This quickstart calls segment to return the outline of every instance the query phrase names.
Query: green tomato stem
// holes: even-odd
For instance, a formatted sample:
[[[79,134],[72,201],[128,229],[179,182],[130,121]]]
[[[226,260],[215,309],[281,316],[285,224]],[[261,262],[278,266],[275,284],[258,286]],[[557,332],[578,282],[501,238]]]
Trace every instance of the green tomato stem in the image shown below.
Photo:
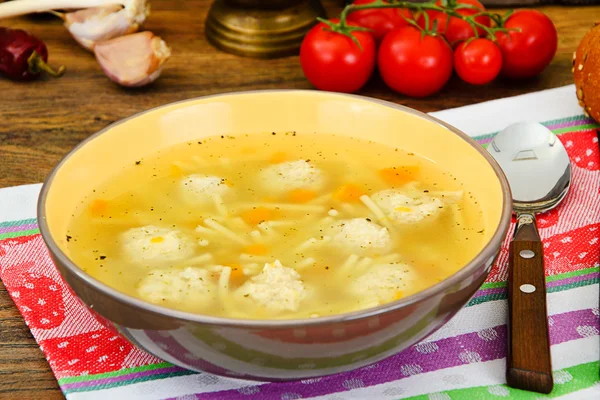
[[[327,30],[339,33],[349,37],[356,45],[362,52],[362,46],[359,41],[353,33],[355,31],[371,31],[370,29],[362,27],[356,26],[352,26],[348,25],[346,21],[339,20],[341,22],[337,24],[329,20],[318,17],[317,20],[323,23],[329,27],[325,29]]]
[[[446,7],[442,7],[436,4],[434,0],[422,3],[416,3],[400,0],[391,0],[387,3],[382,0],[377,0],[371,3],[358,5],[352,4],[347,5],[341,12],[339,25],[342,29],[347,28],[347,18],[350,13],[361,10],[373,9],[396,8],[402,8],[423,13],[425,21],[425,32],[430,33],[436,33],[431,31],[429,16],[425,11],[429,10],[436,11],[446,14],[448,19],[454,17],[465,21],[470,24],[475,33],[476,37],[479,37],[478,28],[482,29],[494,41],[496,32],[507,32],[502,23],[503,19],[501,15],[485,11],[481,11],[478,7],[468,4],[460,4],[453,0],[447,0],[442,2],[442,4],[446,3]],[[494,27],[489,27],[475,20],[476,17],[487,16],[497,25]],[[480,11],[473,15],[467,16],[461,14],[456,11],[462,9],[475,9]]]

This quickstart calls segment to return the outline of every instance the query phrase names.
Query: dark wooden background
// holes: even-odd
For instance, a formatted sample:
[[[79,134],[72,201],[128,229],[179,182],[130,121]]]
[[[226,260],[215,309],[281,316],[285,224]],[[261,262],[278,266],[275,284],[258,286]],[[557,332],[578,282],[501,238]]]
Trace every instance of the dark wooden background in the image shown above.
[[[68,72],[60,79],[45,78],[36,82],[16,83],[0,78],[0,187],[41,182],[56,162],[78,142],[114,121],[146,109],[178,100],[215,93],[255,89],[282,88],[312,88],[303,76],[297,57],[269,60],[256,60],[237,57],[217,51],[208,44],[204,36],[204,20],[210,4],[210,0],[154,0],[146,28],[163,37],[172,48],[173,56],[166,66],[162,77],[150,87],[135,90],[119,88],[104,76],[92,55],[80,48],[56,19],[46,16],[39,16],[2,21],[0,25],[23,28],[43,39],[48,44],[51,64],[66,64]],[[559,32],[558,52],[553,62],[540,77],[522,82],[500,81],[484,87],[469,86],[454,77],[442,92],[428,99],[416,100],[403,97],[386,88],[377,76],[360,93],[407,105],[426,112],[571,84],[571,59],[579,41],[595,20],[600,22],[600,8],[551,6],[539,8],[552,18]],[[58,399],[63,397],[45,360],[4,288],[0,284],[0,399]],[[336,14],[342,2],[325,0],[325,4],[331,16]]]

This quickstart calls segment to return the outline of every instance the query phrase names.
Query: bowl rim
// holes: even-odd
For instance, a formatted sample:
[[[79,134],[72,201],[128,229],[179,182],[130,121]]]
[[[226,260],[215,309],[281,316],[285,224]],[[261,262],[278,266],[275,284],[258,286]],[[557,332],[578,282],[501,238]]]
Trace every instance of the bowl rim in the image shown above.
[[[112,123],[83,140],[68,152],[54,167],[42,185],[37,204],[37,219],[41,235],[48,249],[69,272],[75,275],[87,285],[107,296],[111,297],[134,308],[140,308],[145,311],[178,320],[215,326],[260,329],[273,329],[301,327],[335,323],[342,323],[382,315],[436,296],[459,283],[490,259],[495,258],[508,231],[512,214],[512,198],[509,184],[500,166],[490,154],[472,138],[457,128],[447,123],[420,111],[388,101],[361,95],[304,89],[267,89],[265,90],[233,91],[191,98],[165,104],[142,111]],[[301,94],[329,97],[348,97],[352,99],[373,103],[422,118],[446,128],[472,146],[490,164],[500,183],[503,197],[500,220],[492,237],[474,258],[456,272],[445,279],[423,290],[401,299],[371,308],[345,313],[313,318],[289,319],[241,319],[213,316],[181,311],[153,304],[121,292],[100,281],[83,271],[60,249],[50,232],[46,217],[45,207],[49,190],[56,175],[61,168],[73,154],[93,140],[117,126],[130,120],[166,107],[197,101],[230,96],[272,94],[274,93]]]

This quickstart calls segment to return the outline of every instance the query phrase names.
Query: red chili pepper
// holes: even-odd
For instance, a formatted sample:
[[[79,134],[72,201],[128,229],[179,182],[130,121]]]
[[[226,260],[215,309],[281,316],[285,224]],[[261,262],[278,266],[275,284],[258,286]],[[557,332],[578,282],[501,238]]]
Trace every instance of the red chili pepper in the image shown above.
[[[48,53],[46,45],[40,40],[34,36],[20,29],[12,29],[0,27],[0,71],[6,76],[11,79],[25,81],[32,80],[38,77],[43,70],[54,76],[58,77],[64,73],[65,68],[62,65],[56,72],[46,63],[48,59]]]

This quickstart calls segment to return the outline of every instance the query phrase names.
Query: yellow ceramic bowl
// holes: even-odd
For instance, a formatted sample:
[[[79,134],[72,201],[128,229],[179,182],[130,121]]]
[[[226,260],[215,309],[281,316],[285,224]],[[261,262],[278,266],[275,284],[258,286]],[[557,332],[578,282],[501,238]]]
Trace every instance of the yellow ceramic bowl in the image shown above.
[[[511,214],[510,191],[506,180],[499,167],[486,151],[460,131],[417,111],[385,102],[358,96],[312,91],[261,91],[213,96],[184,101],[150,110],[114,124],[81,143],[61,161],[48,178],[41,192],[38,208],[40,230],[55,263],[66,282],[90,309],[112,323],[133,343],[163,359],[189,369],[250,378],[275,380],[314,377],[345,371],[369,364],[396,353],[421,340],[443,325],[465,304],[486,278],[508,228]],[[438,284],[406,298],[368,310],[307,320],[266,321],[229,319],[192,314],[160,307],[123,294],[89,276],[70,260],[65,237],[73,212],[83,197],[99,185],[119,174],[123,167],[169,146],[209,136],[293,130],[299,132],[346,135],[370,140],[412,151],[437,162],[442,169],[448,170],[469,188],[479,200],[485,221],[485,246],[475,258],[456,273]]]

